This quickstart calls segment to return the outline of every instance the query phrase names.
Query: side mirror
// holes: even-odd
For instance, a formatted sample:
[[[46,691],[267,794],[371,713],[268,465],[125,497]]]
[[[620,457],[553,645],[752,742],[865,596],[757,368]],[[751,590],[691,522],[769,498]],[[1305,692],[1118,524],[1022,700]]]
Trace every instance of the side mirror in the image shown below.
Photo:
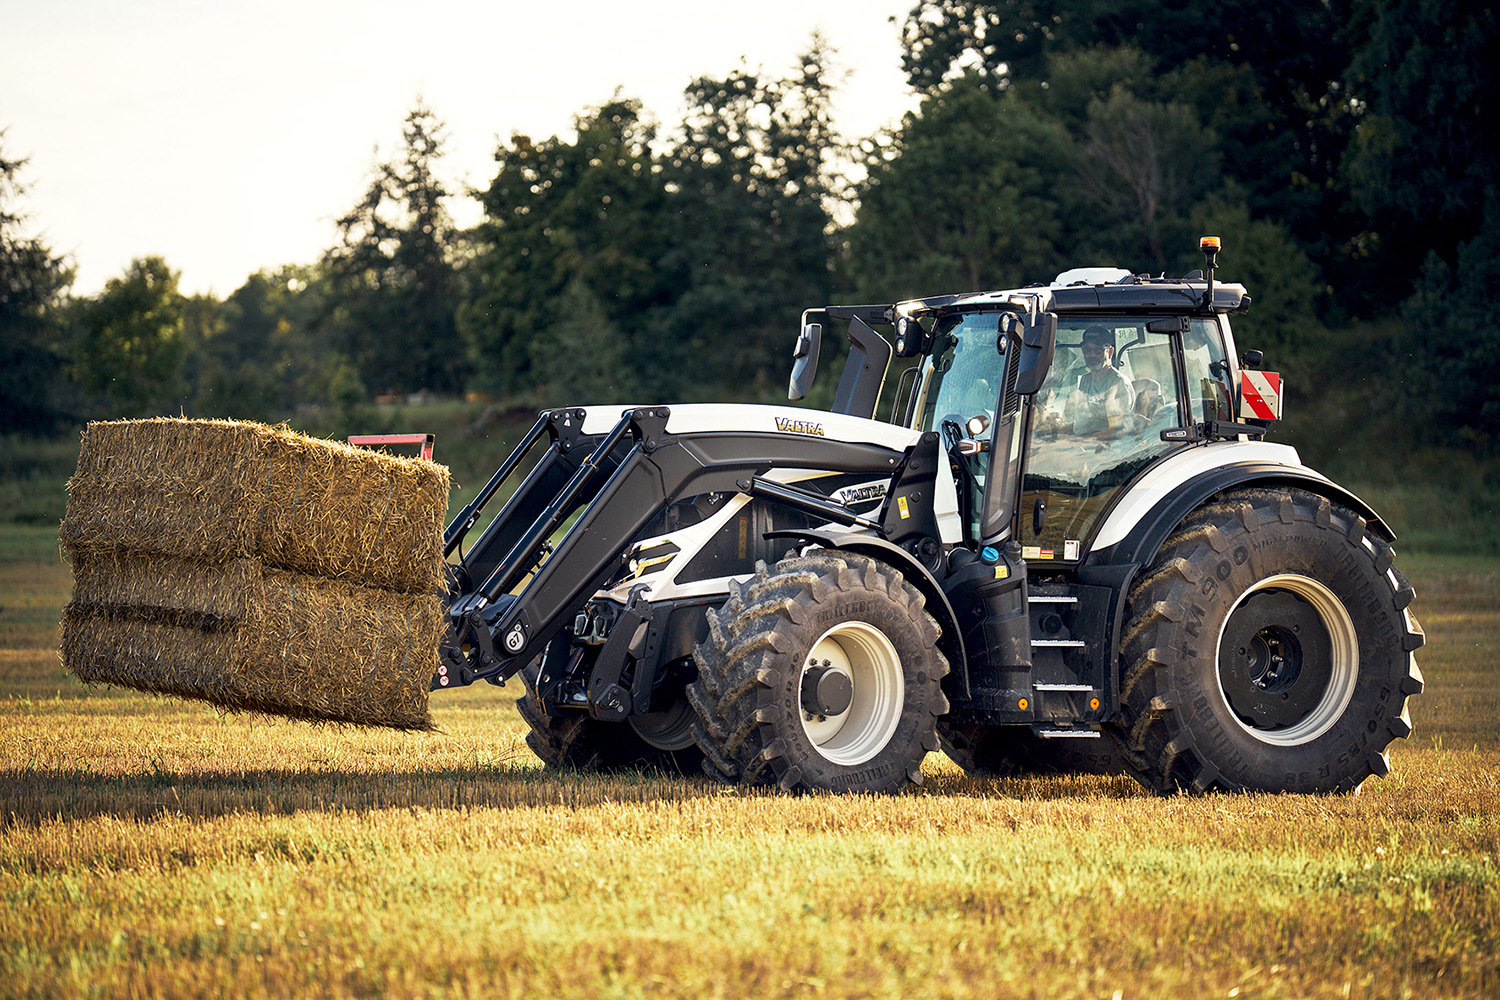
[[[1047,376],[1054,356],[1057,330],[1057,316],[1050,312],[1038,312],[1029,317],[1017,317],[1020,327],[1020,344],[1021,350],[1015,392],[1020,395],[1034,395],[1041,387]]]
[[[789,400],[798,401],[806,397],[815,377],[820,353],[822,326],[817,323],[805,323],[795,343],[793,353],[794,363],[789,384]]]

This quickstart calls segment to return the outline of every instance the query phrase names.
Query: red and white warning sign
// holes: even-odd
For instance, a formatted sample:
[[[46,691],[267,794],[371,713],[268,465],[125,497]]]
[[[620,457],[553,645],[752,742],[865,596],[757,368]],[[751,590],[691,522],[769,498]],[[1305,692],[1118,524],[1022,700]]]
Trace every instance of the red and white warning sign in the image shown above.
[[[1276,372],[1241,369],[1240,419],[1279,420],[1282,412],[1281,391],[1281,376]]]

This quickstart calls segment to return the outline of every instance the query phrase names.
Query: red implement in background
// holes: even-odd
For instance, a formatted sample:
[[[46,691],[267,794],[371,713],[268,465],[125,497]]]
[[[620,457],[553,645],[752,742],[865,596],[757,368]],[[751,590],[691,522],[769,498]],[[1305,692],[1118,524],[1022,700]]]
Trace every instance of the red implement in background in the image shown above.
[[[376,446],[402,444],[413,444],[421,446],[420,456],[424,460],[431,461],[435,443],[435,433],[413,433],[411,434],[362,435],[352,435],[347,438],[349,444],[355,446]]]

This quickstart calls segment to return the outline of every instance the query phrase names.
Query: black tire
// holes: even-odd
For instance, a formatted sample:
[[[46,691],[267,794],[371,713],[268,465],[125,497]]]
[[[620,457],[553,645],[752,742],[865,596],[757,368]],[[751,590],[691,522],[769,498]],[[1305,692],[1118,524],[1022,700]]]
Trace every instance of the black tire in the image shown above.
[[[1357,514],[1320,496],[1289,488],[1244,490],[1223,497],[1185,520],[1131,590],[1122,640],[1121,722],[1109,728],[1134,776],[1157,792],[1225,790],[1331,793],[1356,790],[1367,776],[1388,774],[1387,744],[1411,731],[1405,703],[1424,686],[1413,654],[1425,637],[1407,609],[1415,594],[1406,579],[1392,567],[1392,549]]]
[[[709,638],[695,650],[700,676],[688,686],[688,697],[699,718],[693,730],[706,755],[704,771],[718,780],[799,790],[891,792],[922,781],[921,759],[938,746],[934,724],[949,708],[940,686],[950,667],[936,645],[940,632],[921,595],[896,569],[859,554],[816,549],[812,555],[785,558],[769,571],[762,562],[750,580],[733,588],[725,606],[709,613]],[[831,670],[848,680],[844,711],[819,714],[807,709],[819,676]]]
[[[680,700],[668,711],[620,722],[602,722],[581,710],[559,711],[550,716],[544,713],[535,687],[540,665],[538,657],[520,671],[526,692],[517,702],[517,709],[530,728],[525,742],[547,767],[555,769],[611,772],[647,768],[691,776],[701,772],[703,755],[692,738],[692,713],[686,702]]]
[[[967,773],[984,777],[1003,777],[1030,774],[1077,774],[1122,775],[1130,772],[1113,741],[1107,738],[1088,739],[1076,738],[1043,739],[1034,735],[1027,726],[994,726],[977,723],[953,724],[940,720],[937,730],[943,752]]]

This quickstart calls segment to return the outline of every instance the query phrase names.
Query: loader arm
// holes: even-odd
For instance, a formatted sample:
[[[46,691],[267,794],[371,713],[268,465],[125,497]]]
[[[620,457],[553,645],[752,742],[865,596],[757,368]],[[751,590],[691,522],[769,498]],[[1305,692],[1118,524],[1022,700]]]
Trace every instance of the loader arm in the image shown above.
[[[532,517],[527,524],[493,523],[485,534],[514,541],[504,558],[487,557],[491,572],[480,585],[457,595],[450,609],[450,630],[434,687],[511,677],[539,653],[619,566],[622,554],[659,511],[681,498],[713,493],[746,493],[825,515],[829,522],[853,525],[862,522],[842,505],[807,492],[779,490],[757,478],[774,468],[872,474],[893,477],[878,523],[861,524],[892,543],[915,549],[938,533],[931,515],[932,484],[939,467],[937,436],[862,418],[775,407],[699,406],[637,408],[625,412],[607,434],[582,436],[596,446],[545,506],[539,497],[556,483],[556,475],[530,477],[496,522],[519,515]],[[545,550],[549,539],[580,506],[582,513],[549,555]]]

